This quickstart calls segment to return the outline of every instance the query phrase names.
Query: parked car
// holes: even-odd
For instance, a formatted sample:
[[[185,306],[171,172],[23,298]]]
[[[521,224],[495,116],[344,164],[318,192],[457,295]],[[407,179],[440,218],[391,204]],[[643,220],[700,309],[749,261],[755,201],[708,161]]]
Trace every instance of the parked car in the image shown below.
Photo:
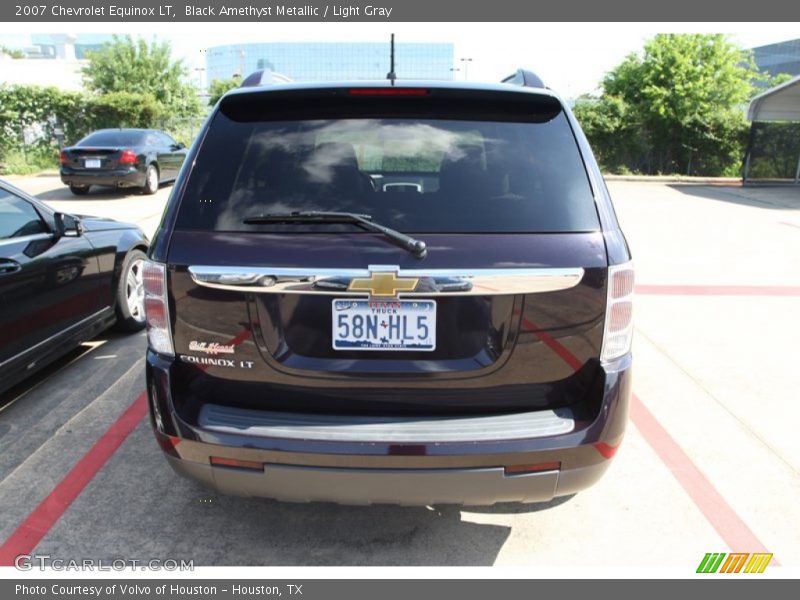
[[[149,241],[137,226],[108,219],[69,215],[57,212],[6,182],[0,180],[0,392],[10,387],[114,323],[123,331],[138,331],[144,327],[142,273]]]
[[[623,438],[630,390],[633,273],[630,254],[590,147],[566,104],[529,72],[521,72],[515,84],[476,85],[458,82],[358,82],[242,88],[223,96],[201,133],[167,207],[144,269],[146,315],[148,324],[147,379],[153,428],[168,461],[179,474],[207,483],[223,493],[302,501],[399,504],[533,502],[573,494],[600,479]]]
[[[140,188],[144,194],[156,194],[159,184],[175,180],[186,156],[187,149],[163,131],[147,129],[103,129],[91,133],[76,144],[61,151],[60,158],[60,173],[62,182],[68,185],[73,194],[86,195],[92,185],[114,186],[120,188]]]

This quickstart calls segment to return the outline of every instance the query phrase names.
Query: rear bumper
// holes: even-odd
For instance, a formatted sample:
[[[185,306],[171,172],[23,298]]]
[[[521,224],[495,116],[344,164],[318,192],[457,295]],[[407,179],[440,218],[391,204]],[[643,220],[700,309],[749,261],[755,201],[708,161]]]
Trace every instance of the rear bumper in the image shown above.
[[[527,503],[548,501],[559,495],[567,495],[588,487],[598,480],[608,467],[608,461],[587,467],[563,471],[555,470],[507,476],[502,467],[467,469],[356,469],[283,465],[275,464],[269,465],[260,473],[235,468],[219,467],[184,460],[167,455],[168,462],[178,474],[201,482],[223,494],[242,496],[258,496],[293,502],[327,501],[350,505],[393,504],[415,506],[440,504],[491,505],[500,502],[518,502]]]
[[[179,474],[204,483],[224,494],[266,497],[289,501],[328,501],[350,504],[388,503],[406,505],[450,504],[488,505],[500,502],[541,502],[580,491],[594,484],[605,473],[624,435],[630,392],[630,355],[604,368],[605,379],[599,412],[592,422],[573,421],[564,411],[542,418],[541,413],[520,413],[515,426],[503,427],[497,416],[471,418],[465,428],[448,418],[390,423],[388,430],[373,422],[344,424],[340,418],[332,418],[333,424],[276,423],[268,418],[259,423],[246,414],[199,414],[195,424],[186,423],[173,409],[169,391],[170,361],[148,351],[147,370],[151,417],[157,438],[171,465]],[[211,458],[246,462],[242,467],[211,465]]]
[[[122,187],[142,187],[145,183],[145,174],[135,167],[131,167],[102,171],[94,171],[76,170],[62,167],[60,171],[61,180],[64,184],[80,186],[89,185],[100,185]]]

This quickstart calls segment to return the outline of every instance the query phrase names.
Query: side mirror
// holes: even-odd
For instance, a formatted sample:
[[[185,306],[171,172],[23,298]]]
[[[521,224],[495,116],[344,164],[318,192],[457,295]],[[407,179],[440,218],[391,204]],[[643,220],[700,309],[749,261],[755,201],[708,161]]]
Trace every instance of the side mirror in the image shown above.
[[[82,235],[83,230],[79,218],[59,212],[54,213],[55,231],[56,238],[59,239],[62,237],[78,237]]]

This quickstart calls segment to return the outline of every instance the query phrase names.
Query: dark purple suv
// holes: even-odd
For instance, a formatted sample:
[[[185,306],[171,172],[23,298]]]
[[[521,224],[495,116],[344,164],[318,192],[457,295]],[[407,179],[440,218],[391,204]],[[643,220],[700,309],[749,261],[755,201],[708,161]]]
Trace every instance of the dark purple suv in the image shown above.
[[[176,471],[228,493],[300,501],[403,504],[533,502],[574,493],[596,482],[606,469],[623,437],[630,389],[633,272],[628,249],[591,150],[566,104],[544,87],[383,81],[242,88],[226,95],[215,108],[186,161],[151,249],[144,276],[149,340],[147,376],[152,422],[161,448]]]

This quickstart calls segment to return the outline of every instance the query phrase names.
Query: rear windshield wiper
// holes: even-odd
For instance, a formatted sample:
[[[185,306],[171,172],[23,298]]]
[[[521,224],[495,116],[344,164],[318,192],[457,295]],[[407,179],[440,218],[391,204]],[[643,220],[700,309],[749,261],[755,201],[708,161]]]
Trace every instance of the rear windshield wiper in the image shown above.
[[[410,252],[417,258],[424,258],[427,252],[425,242],[409,236],[403,233],[372,221],[371,215],[346,212],[314,211],[296,211],[284,213],[270,213],[250,216],[243,219],[243,223],[250,225],[276,223],[352,223],[369,230],[381,233],[398,246]]]

